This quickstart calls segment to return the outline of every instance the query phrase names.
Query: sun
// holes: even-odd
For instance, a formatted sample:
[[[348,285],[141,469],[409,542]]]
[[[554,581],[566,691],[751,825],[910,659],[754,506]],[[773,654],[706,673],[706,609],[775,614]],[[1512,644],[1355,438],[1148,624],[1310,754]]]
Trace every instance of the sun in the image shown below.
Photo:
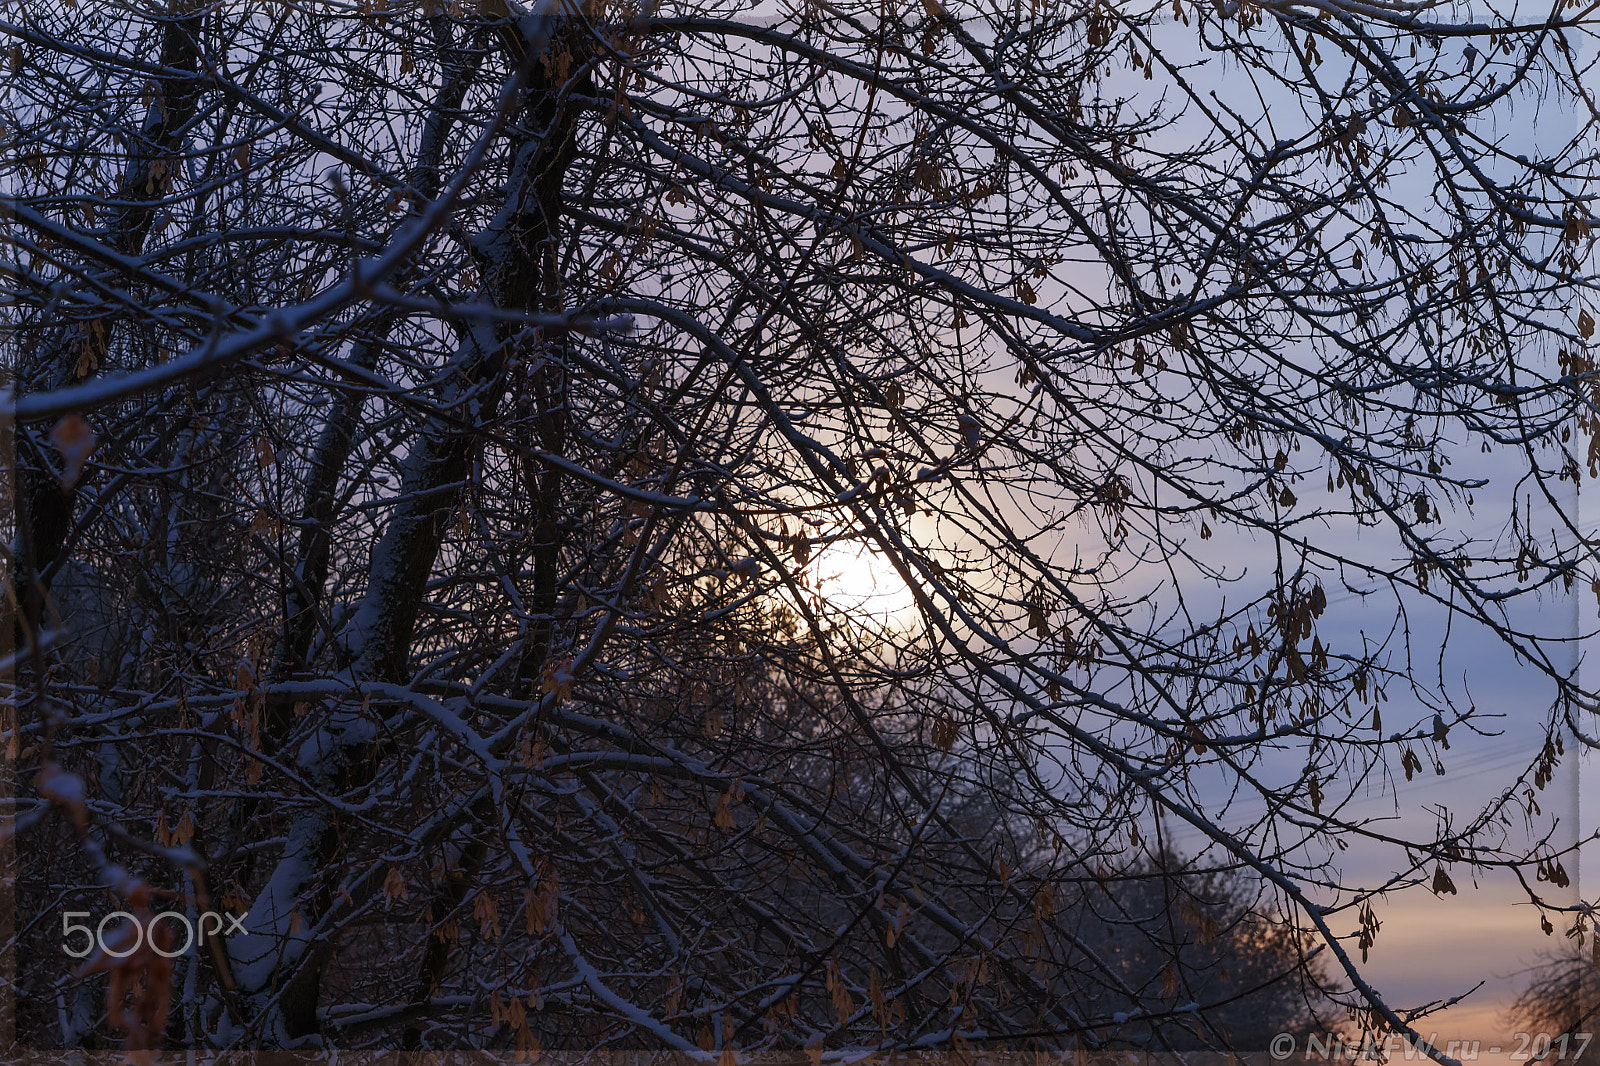
[[[898,623],[915,609],[915,599],[910,589],[886,557],[863,544],[837,542],[818,551],[814,564],[815,587],[824,600],[833,608],[863,619],[872,619],[882,623]]]

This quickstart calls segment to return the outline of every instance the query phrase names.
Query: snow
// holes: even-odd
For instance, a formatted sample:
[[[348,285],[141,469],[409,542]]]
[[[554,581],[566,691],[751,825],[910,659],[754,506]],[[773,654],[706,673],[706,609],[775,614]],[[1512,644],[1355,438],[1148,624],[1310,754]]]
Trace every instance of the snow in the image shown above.
[[[308,942],[308,924],[301,916],[299,930],[290,931],[296,920],[295,905],[303,888],[317,872],[316,855],[327,827],[324,815],[319,810],[308,810],[297,819],[287,841],[284,853],[268,882],[252,903],[245,921],[246,932],[230,939],[228,946],[238,984],[248,994],[259,994],[268,990],[274,973],[284,959],[298,957]]]

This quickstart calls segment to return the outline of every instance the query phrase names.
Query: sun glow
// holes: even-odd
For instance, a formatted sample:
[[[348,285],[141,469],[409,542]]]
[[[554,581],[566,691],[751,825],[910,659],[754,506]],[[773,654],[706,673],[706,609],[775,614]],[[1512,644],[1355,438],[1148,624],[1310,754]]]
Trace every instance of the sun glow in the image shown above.
[[[915,609],[914,595],[888,559],[862,544],[837,543],[823,548],[816,557],[813,570],[815,587],[823,599],[834,609],[882,623],[900,622]]]

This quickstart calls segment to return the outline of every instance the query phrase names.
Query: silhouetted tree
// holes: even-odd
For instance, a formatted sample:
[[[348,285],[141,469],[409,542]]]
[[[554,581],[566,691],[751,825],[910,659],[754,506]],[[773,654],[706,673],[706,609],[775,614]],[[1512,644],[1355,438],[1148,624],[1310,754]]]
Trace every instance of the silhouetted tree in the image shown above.
[[[1509,1011],[1509,1022],[1539,1044],[1523,1049],[1550,1062],[1592,1063],[1600,1059],[1600,1052],[1593,1048],[1595,1032],[1600,1026],[1600,951],[1579,941],[1563,953],[1551,955],[1531,971],[1528,981]]]
[[[1376,891],[1454,891],[1450,870],[1566,873],[1535,797],[1574,736],[1593,744],[1593,703],[1571,669],[1569,612],[1524,610],[1539,597],[1600,588],[1570,495],[1600,459],[1594,359],[1592,5],[1505,17],[1379,0],[1100,4],[584,0],[354,0],[318,4],[39,0],[6,11],[4,349],[15,450],[6,578],[12,613],[22,1029],[35,1042],[112,1040],[98,986],[62,984],[61,911],[129,903],[248,913],[243,934],[206,937],[164,983],[106,967],[175,1045],[235,1047],[628,1045],[684,1049],[1223,1042],[1232,992],[1313,950],[1360,1026],[1415,1034],[1363,975]],[[1483,715],[1437,650],[1425,614],[1514,654],[1549,710],[1540,758],[1479,808],[1396,829],[1351,805],[1444,763]],[[1183,875],[1148,877],[1158,819],[1203,841]],[[1333,857],[1352,842],[1392,854],[1397,877],[1370,885],[1342,875]],[[1538,895],[1539,914],[1588,927],[1590,914]],[[860,600],[874,566],[903,607]],[[1219,943],[1257,960],[1222,979]]]

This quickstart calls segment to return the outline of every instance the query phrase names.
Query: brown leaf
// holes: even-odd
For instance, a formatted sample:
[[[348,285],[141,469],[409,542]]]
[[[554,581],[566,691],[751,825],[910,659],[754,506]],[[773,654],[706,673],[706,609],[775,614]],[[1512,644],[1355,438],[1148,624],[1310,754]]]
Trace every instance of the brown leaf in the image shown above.
[[[61,480],[63,490],[70,490],[80,477],[85,464],[95,449],[97,442],[95,434],[86,420],[76,413],[68,413],[58,422],[51,433],[50,442],[63,457],[64,469]]]
[[[384,881],[383,890],[386,900],[391,902],[397,899],[404,900],[408,898],[409,892],[404,878],[398,867],[391,866]]]
[[[720,828],[727,829],[735,828],[736,824],[735,820],[731,813],[728,793],[723,793],[718,799],[714,813],[714,824]]]
[[[567,658],[560,661],[547,662],[542,672],[541,693],[555,693],[558,702],[570,698],[572,687],[575,680],[571,667],[571,659]]]
[[[483,891],[477,895],[474,906],[474,916],[480,924],[480,936],[498,938],[501,931],[498,919],[498,910],[496,902],[491,892]]]

